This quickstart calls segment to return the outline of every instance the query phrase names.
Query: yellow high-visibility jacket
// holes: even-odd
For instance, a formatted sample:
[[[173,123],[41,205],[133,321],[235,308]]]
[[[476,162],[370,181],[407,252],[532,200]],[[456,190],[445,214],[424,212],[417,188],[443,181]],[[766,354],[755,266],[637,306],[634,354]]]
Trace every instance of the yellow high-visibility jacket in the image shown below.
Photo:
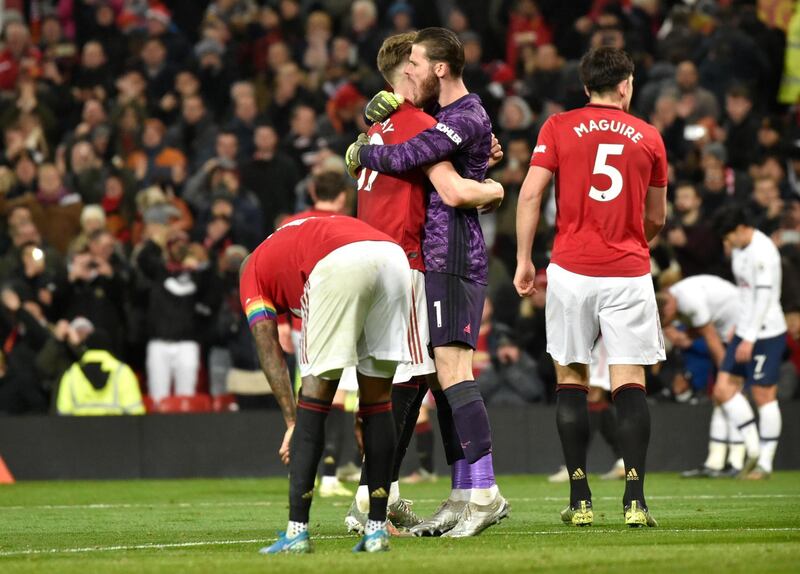
[[[779,102],[783,104],[793,105],[800,101],[800,8],[797,8],[790,20],[786,38],[786,45],[783,75],[778,97]]]
[[[141,415],[145,413],[137,378],[129,366],[115,358],[112,354],[104,350],[90,350],[84,352],[80,360],[72,365],[63,375],[60,382],[57,400],[57,410],[60,415],[96,416],[109,415]],[[98,390],[93,386],[84,373],[81,367],[90,363],[98,363],[102,372],[108,375],[107,383]]]

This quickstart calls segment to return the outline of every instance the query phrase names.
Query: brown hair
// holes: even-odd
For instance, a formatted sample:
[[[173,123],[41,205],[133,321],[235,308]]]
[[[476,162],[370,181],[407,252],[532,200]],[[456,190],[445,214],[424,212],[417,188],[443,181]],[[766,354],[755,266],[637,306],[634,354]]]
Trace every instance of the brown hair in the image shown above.
[[[324,201],[333,201],[342,193],[347,192],[350,187],[348,181],[343,174],[329,171],[325,171],[318,174],[313,177],[315,195],[317,200]]]
[[[413,44],[417,35],[416,31],[389,36],[382,44],[377,56],[377,65],[378,69],[384,78],[390,85],[394,85],[394,80],[399,66],[404,64],[410,53]]]
[[[433,62],[442,62],[448,64],[450,70],[450,74],[455,78],[461,78],[465,63],[465,58],[463,45],[456,34],[451,30],[445,28],[433,27],[422,29],[418,33],[414,43],[422,45],[426,48],[426,54],[428,59]]]
[[[580,75],[583,83],[588,91],[601,94],[612,90],[620,83],[632,75],[634,70],[634,64],[630,56],[622,49],[607,47],[602,47],[591,50],[583,56],[580,62]]]

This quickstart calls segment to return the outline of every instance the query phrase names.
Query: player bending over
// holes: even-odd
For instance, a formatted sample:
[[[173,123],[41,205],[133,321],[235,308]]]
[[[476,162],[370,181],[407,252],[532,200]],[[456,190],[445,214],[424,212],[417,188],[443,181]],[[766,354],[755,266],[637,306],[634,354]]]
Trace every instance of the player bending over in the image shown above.
[[[262,367],[288,426],[279,454],[290,469],[289,525],[276,542],[260,551],[265,554],[311,552],[308,525],[317,467],[324,447],[324,426],[343,368],[357,367],[364,447],[370,493],[369,519],[362,539],[353,551],[374,552],[388,550],[389,539],[386,527],[387,500],[396,438],[391,406],[391,382],[398,363],[410,360],[406,342],[410,302],[410,270],[403,250],[383,233],[358,220],[340,215],[297,220],[275,230],[242,264],[240,298],[254,336]],[[300,362],[302,384],[296,408],[290,379],[278,337],[276,316],[290,311],[303,319]]]

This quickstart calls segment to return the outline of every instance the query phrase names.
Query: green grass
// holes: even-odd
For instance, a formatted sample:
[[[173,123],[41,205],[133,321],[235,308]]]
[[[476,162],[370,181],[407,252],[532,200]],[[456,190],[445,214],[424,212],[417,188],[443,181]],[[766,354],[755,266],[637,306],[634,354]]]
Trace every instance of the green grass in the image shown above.
[[[317,500],[312,509],[312,535],[316,536],[314,555],[265,557],[256,554],[259,547],[274,538],[274,531],[285,528],[287,481],[281,479],[88,482],[32,482],[0,487],[0,572],[116,573],[121,572],[275,572],[361,573],[513,572],[619,572],[638,567],[640,572],[797,572],[800,555],[800,472],[782,472],[763,482],[724,480],[682,480],[671,474],[649,475],[647,481],[650,508],[660,523],[659,529],[630,530],[621,526],[621,482],[607,483],[594,479],[595,527],[581,530],[560,525],[557,513],[564,504],[567,486],[548,484],[543,476],[504,476],[498,481],[513,510],[510,518],[476,538],[460,540],[434,539],[393,539],[391,553],[380,555],[354,555],[349,551],[358,539],[345,533],[341,522],[350,500]],[[447,491],[446,480],[432,485],[403,486],[403,495],[417,500],[415,508],[422,514],[432,511]]]

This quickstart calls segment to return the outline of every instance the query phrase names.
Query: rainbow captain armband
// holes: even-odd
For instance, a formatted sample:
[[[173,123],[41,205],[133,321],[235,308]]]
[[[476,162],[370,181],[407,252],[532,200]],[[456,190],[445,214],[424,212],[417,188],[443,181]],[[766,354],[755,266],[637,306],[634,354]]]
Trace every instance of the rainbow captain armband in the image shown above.
[[[247,317],[248,323],[251,328],[259,322],[267,320],[276,320],[277,318],[275,307],[271,301],[263,299],[262,297],[255,297],[246,301],[245,313]]]

